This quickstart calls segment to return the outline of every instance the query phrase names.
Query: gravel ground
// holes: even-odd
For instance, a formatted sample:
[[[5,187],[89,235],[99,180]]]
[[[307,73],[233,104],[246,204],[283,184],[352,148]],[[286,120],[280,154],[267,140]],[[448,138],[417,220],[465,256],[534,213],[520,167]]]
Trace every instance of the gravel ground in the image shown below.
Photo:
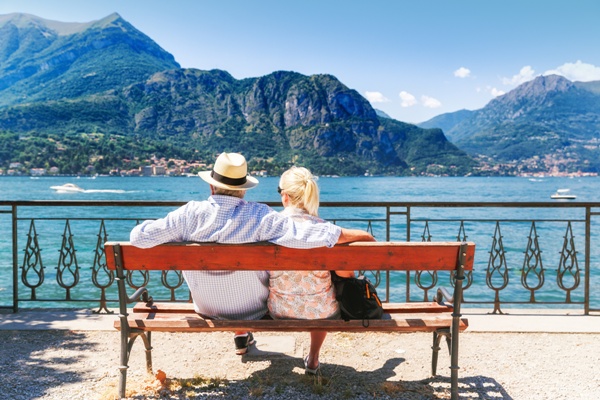
[[[364,333],[360,334],[340,333],[330,334],[323,348],[321,357],[323,376],[321,383],[303,374],[302,359],[308,348],[308,335],[304,333],[259,333],[255,334],[258,349],[274,337],[279,341],[290,340],[292,353],[262,354],[241,357],[234,354],[232,335],[228,333],[186,334],[153,333],[153,357],[155,374],[159,369],[167,375],[161,381],[146,374],[143,345],[136,342],[133,348],[128,375],[128,397],[134,399],[198,399],[202,398],[255,399],[449,399],[449,358],[447,352],[440,352],[437,377],[429,378],[431,357],[431,335],[423,333],[409,334]],[[600,388],[600,375],[596,369],[600,362],[600,345],[596,334],[502,333],[467,332],[461,334],[459,372],[460,397],[466,399],[596,399]],[[115,399],[118,381],[119,333],[107,331],[51,331],[0,331],[0,396],[6,399]]]

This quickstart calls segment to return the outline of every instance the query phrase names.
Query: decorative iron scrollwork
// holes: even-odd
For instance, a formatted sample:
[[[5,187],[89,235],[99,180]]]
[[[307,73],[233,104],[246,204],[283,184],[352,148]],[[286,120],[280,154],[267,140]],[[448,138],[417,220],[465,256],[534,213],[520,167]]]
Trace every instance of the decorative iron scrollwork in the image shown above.
[[[174,271],[170,270],[168,271],[162,271],[161,278],[162,283],[165,288],[169,289],[171,296],[171,301],[176,301],[175,290],[181,287],[184,282],[183,275],[181,271]],[[173,284],[170,283],[170,276],[174,275],[176,278],[176,282]]]
[[[98,310],[93,313],[99,313],[103,311],[107,313],[113,313],[113,311],[108,310],[107,304],[106,289],[112,285],[115,279],[114,271],[108,270],[105,260],[105,254],[104,245],[107,241],[108,237],[105,226],[104,221],[102,219],[99,231],[97,235],[97,241],[94,253],[94,260],[92,268],[92,281],[94,285],[101,290],[100,306]]]
[[[367,277],[376,288],[381,284],[381,273],[380,271],[372,270],[359,270],[358,272],[359,274]],[[372,221],[368,221],[366,231],[372,235],[374,234],[373,228]],[[389,275],[388,273],[387,278],[389,281]]]
[[[424,271],[416,271],[415,276],[415,283],[424,293],[424,301],[428,301],[428,291],[436,286],[438,282],[438,276],[437,271]],[[423,242],[431,242],[432,237],[429,228],[428,222],[426,220],[423,233],[421,236]],[[429,282],[429,284],[426,283]]]
[[[497,313],[504,314],[500,309],[500,304],[499,293],[509,284],[509,276],[505,256],[505,254],[499,222],[496,222],[496,226],[491,249],[490,256],[486,273],[486,283],[489,288],[495,291],[494,309],[492,313],[496,314]]]
[[[71,300],[70,290],[78,284],[80,276],[79,271],[79,267],[77,261],[76,252],[71,231],[69,220],[67,218],[65,225],[65,229],[62,238],[62,243],[61,248],[59,251],[59,259],[57,269],[57,283],[66,290],[66,300]]]
[[[470,287],[473,283],[473,272],[474,271],[470,270],[465,272],[465,278],[463,281],[463,298],[460,300],[464,302],[464,291]],[[464,226],[464,221],[461,221],[458,232],[456,240],[459,242],[466,242],[468,237]],[[450,276],[450,284],[454,287],[456,279],[455,278],[455,271],[451,271]]]
[[[574,235],[572,229],[571,222],[568,222],[566,233],[564,237],[563,245],[557,274],[557,283],[560,288],[566,292],[566,303],[571,303],[571,291],[575,290],[580,285],[580,270],[578,265],[577,254],[575,247]],[[571,286],[567,286],[566,281],[571,280]]]
[[[430,233],[428,222],[429,221],[425,221],[425,224],[423,232],[421,236],[422,240],[422,242],[431,242],[432,236]]]
[[[133,289],[137,289],[143,286],[147,286],[149,282],[150,276],[149,271],[144,271],[139,270],[135,271],[126,271],[125,278],[128,285]],[[141,277],[142,281],[141,283],[134,283],[135,276]],[[140,224],[143,221],[138,219],[136,221],[136,226]]]
[[[25,286],[31,289],[31,300],[36,300],[36,288],[42,285],[45,277],[44,270],[45,268],[42,261],[41,249],[38,242],[38,237],[35,226],[34,220],[32,218],[30,225],[27,242],[26,246],[24,250],[24,255],[22,267],[21,280]]]
[[[537,231],[535,221],[533,221],[531,227],[528,239],[528,244],[525,253],[523,266],[521,272],[521,282],[524,288],[530,291],[530,302],[535,302],[535,291],[539,289],[543,286],[545,280],[544,271],[541,253],[542,253],[539,245]]]
[[[147,286],[150,278],[149,271],[135,270],[137,271],[127,271],[126,274],[126,281],[131,288],[136,289],[141,288],[139,287]],[[135,276],[141,277],[142,281],[141,283],[134,283]]]

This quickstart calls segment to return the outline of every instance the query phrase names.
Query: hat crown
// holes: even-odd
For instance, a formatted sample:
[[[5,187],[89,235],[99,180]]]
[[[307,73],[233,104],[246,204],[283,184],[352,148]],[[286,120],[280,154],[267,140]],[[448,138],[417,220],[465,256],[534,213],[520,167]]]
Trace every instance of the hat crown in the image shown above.
[[[230,190],[246,190],[255,187],[258,183],[257,179],[247,175],[247,163],[245,157],[238,153],[221,153],[217,158],[211,171],[202,171],[198,173],[199,177],[211,185],[217,187]]]
[[[214,164],[213,171],[226,178],[238,179],[246,177],[247,173],[247,164],[246,160],[243,155],[236,153],[221,153],[218,157]]]

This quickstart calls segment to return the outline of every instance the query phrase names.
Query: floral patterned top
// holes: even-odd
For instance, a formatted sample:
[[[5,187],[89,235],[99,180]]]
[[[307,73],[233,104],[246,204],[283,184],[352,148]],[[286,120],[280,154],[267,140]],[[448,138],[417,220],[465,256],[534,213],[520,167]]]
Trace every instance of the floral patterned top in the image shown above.
[[[270,314],[275,319],[335,319],[340,317],[339,307],[331,280],[330,271],[270,271],[269,286],[270,291],[267,303]],[[324,222],[320,218],[312,216],[300,209],[289,207],[281,212],[290,216],[297,221]]]

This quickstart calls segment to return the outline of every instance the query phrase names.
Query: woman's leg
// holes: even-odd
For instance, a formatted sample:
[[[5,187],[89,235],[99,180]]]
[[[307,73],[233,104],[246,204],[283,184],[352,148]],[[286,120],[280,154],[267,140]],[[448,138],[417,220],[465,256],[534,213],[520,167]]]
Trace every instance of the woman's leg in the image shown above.
[[[309,353],[307,359],[307,367],[311,369],[316,369],[319,365],[319,355],[322,345],[325,340],[327,333],[326,331],[311,331],[311,340]]]

